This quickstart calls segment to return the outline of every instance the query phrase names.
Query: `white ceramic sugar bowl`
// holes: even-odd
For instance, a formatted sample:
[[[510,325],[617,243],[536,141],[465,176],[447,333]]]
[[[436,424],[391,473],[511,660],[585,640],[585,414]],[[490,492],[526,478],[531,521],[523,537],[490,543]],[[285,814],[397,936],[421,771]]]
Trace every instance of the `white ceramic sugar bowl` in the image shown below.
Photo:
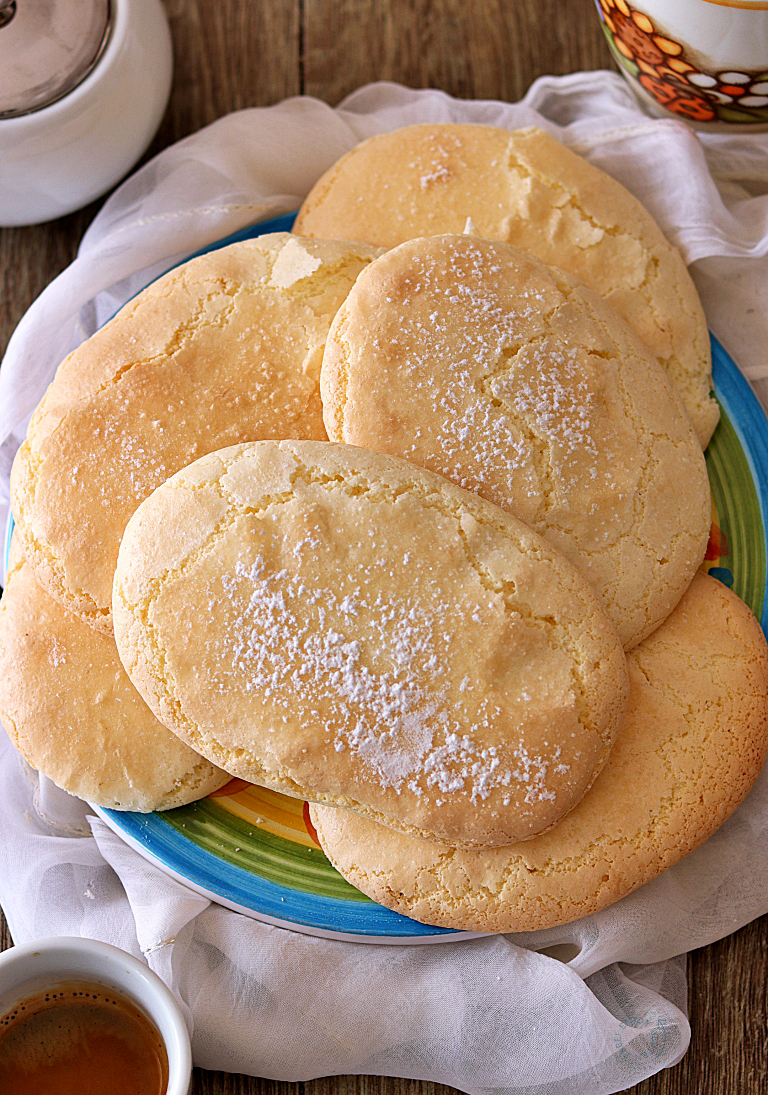
[[[147,148],[158,127],[169,96],[172,71],[172,48],[167,19],[160,0],[0,0],[0,226],[31,224],[62,216],[100,196],[126,174]]]

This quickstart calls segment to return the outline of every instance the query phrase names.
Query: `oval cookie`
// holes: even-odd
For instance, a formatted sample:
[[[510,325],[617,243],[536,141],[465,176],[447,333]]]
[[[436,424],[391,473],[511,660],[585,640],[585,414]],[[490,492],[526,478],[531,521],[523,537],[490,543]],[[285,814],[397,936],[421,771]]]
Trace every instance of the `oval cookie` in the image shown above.
[[[157,716],[185,741],[232,774],[298,797],[347,806],[399,828],[477,846],[503,844],[549,827],[578,801],[606,759],[626,702],[626,666],[621,644],[588,585],[562,557],[519,521],[438,476],[382,454],[326,443],[264,441],[235,447],[203,458],[168,481],[144,502],[126,527],[116,571],[113,603],[117,646],[128,673]]]
[[[389,248],[414,237],[471,231],[482,237],[507,241],[574,275],[601,295],[628,323],[662,362],[693,420],[702,446],[706,446],[719,419],[719,409],[711,394],[711,353],[705,317],[692,281],[678,251],[666,239],[649,213],[622,185],[536,127],[514,131],[482,125],[421,124],[368,139],[342,158],[317,182],[303,204],[293,231],[307,237],[354,239]]]
[[[131,684],[118,659],[113,639],[95,631],[61,606],[38,585],[30,567],[20,559],[10,570],[0,609],[0,719],[14,744],[29,763],[61,788],[89,802],[110,809],[146,812],[169,809],[199,799],[224,785],[231,778],[186,745],[159,723]]]
[[[320,362],[329,324],[361,269],[379,252],[363,245],[301,240],[279,232],[214,251],[173,270],[147,288],[63,362],[34,417],[12,470],[12,506],[24,552],[43,586],[66,607],[106,633],[111,633],[111,585],[120,537],[128,519],[141,500],[170,475],[203,454],[238,441],[272,437],[325,438],[318,387]]]
[[[532,526],[570,560],[593,585],[627,650],[649,634],[675,606],[704,557],[711,523],[710,490],[702,451],[685,410],[656,359],[611,308],[577,280],[506,244],[465,236],[433,236],[406,242],[382,255],[363,272],[333,322],[323,359],[321,385],[326,428],[330,439],[393,454],[442,474],[499,505]]]
[[[659,874],[707,839],[728,817],[750,790],[765,760],[768,743],[768,649],[758,622],[734,593],[700,573],[666,623],[628,655],[631,686],[629,709],[607,764],[581,802],[549,832],[509,847],[472,851],[431,843],[388,830],[348,811],[313,805],[310,814],[325,853],[345,878],[379,903],[420,921],[449,928],[496,932],[531,931],[564,924],[606,907]]]

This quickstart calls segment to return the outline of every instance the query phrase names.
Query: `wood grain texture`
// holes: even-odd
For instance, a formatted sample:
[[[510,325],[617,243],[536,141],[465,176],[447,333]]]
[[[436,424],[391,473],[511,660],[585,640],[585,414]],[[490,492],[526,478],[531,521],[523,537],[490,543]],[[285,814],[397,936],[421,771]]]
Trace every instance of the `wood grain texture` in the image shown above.
[[[372,80],[389,80],[420,88],[439,88],[459,98],[493,98],[513,101],[520,98],[538,75],[613,66],[591,0],[516,0],[413,0],[409,3],[368,0],[305,0],[306,28],[304,39],[304,91],[334,104],[357,87]]]
[[[49,282],[61,272],[75,257],[79,241],[101,203],[93,203],[88,207],[59,220],[28,227],[0,228],[0,356],[4,353],[10,335],[24,313]]]
[[[13,944],[12,940],[5,917],[0,909],[0,952],[10,948]]]
[[[415,87],[437,87],[457,97],[518,99],[538,75],[612,66],[610,57],[590,0],[375,0],[165,0],[174,43],[175,75],[170,104],[148,156],[233,109],[268,105],[302,92],[335,104],[359,85],[376,80],[393,80]],[[729,937],[690,955],[689,983],[692,1047],[681,1063],[633,1088],[632,1095],[764,1095],[768,1089],[768,916]],[[94,203],[86,209],[48,225],[0,230],[0,354],[20,317],[45,285],[73,259],[81,236],[101,203]],[[380,1077],[333,1077],[295,1084],[196,1069],[193,1095],[450,1095],[452,1089],[428,1082]],[[5,921],[0,918],[0,950],[11,944]]]
[[[236,0],[216,0],[164,0],[171,28],[174,51],[174,82],[169,107],[153,147],[157,150],[231,111],[256,106],[269,106],[283,99],[300,93],[300,3],[296,0]]]

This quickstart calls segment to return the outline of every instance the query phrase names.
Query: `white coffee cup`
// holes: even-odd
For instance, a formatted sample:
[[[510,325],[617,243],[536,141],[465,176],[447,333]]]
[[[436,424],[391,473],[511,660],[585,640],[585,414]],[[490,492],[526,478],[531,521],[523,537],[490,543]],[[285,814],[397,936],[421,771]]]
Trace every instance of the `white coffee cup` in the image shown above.
[[[177,1001],[159,977],[145,965],[124,951],[103,942],[76,937],[52,937],[17,946],[0,953],[0,1016],[7,1014],[18,1003],[56,984],[69,981],[91,982],[120,993],[137,1004],[159,1031],[167,1052],[169,1073],[166,1095],[188,1095],[191,1086],[192,1062],[189,1034]]]
[[[645,106],[655,115],[681,119],[703,130],[744,130],[759,131],[768,129],[768,0],[653,0],[595,0],[606,37],[622,73]]]

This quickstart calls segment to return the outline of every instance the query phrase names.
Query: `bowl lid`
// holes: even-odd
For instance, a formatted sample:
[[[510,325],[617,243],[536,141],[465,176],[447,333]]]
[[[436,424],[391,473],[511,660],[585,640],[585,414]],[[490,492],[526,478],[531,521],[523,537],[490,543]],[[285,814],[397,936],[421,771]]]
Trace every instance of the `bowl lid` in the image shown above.
[[[107,42],[112,18],[111,0],[0,0],[0,119],[18,116],[42,109],[64,96],[78,85],[95,66]]]

